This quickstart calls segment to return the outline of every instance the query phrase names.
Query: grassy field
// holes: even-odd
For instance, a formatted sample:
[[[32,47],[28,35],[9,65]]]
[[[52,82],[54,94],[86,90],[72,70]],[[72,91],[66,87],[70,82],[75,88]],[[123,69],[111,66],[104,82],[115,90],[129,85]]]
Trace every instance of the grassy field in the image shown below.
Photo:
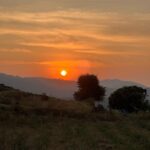
[[[111,116],[112,114],[107,115],[102,113],[93,118],[96,114],[91,115],[87,113],[88,117],[84,117],[86,114],[80,116],[79,114],[73,116],[69,114],[65,113],[65,115],[52,113],[44,114],[40,115],[34,112],[30,112],[30,114],[4,110],[0,110],[0,149],[3,150],[114,150],[149,150],[150,146],[150,115],[148,114],[131,115],[127,117],[122,116],[118,114]],[[112,116],[112,120],[110,119]]]
[[[49,98],[49,100],[43,101],[41,96],[23,93],[18,97],[18,91],[9,91],[9,93],[4,92],[0,94],[0,150],[150,150],[150,113],[142,113],[125,116],[121,114],[114,112],[102,112],[96,113],[92,112],[92,108],[89,104],[73,101],[68,101],[58,100],[53,98]],[[18,98],[19,102],[15,103],[17,98]]]

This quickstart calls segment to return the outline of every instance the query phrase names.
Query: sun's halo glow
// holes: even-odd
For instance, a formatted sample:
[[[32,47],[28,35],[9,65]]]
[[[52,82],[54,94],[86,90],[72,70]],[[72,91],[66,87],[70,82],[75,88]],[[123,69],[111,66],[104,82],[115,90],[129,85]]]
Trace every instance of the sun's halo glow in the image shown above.
[[[64,77],[68,75],[66,74],[68,74],[66,70],[62,70],[60,73],[62,77],[63,76]]]

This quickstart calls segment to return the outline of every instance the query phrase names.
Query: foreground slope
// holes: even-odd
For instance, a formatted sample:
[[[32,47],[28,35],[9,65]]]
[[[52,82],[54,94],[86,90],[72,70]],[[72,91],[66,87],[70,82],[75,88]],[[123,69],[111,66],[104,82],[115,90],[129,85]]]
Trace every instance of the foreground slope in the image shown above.
[[[36,95],[20,91],[1,85],[0,100],[0,149],[5,150],[72,150],[148,150],[150,146],[150,113],[139,114],[135,114],[127,116],[123,116],[120,114],[113,112],[102,112],[96,113],[92,112],[92,106],[86,103],[82,103],[73,101],[66,101],[60,100],[53,98],[46,98],[41,95]]]
[[[80,150],[110,150],[148,150],[150,146],[150,116],[143,115],[135,116],[129,116],[126,118],[119,119],[114,121],[102,121],[98,119],[96,120],[91,120],[83,118],[78,118],[63,116],[56,116],[53,114],[41,115],[29,114],[31,115],[15,114],[11,112],[5,111],[0,110],[0,149],[5,150],[13,150],[11,149],[20,150],[61,150]]]

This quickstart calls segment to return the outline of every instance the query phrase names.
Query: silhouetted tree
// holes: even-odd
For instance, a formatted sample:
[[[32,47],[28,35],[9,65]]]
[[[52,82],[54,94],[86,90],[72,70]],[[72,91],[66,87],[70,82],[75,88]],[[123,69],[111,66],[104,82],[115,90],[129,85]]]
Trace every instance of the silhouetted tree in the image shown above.
[[[109,104],[110,108],[128,112],[138,112],[140,110],[145,110],[147,106],[147,101],[145,100],[147,93],[146,89],[144,89],[140,87],[135,86],[132,86],[128,87],[124,87],[117,90],[113,93],[111,95],[109,98]]]
[[[99,81],[97,77],[95,75],[91,75],[87,74],[88,75],[84,75],[80,76],[77,83],[78,83],[79,90],[78,91],[74,93],[74,98],[77,100],[84,100],[90,98],[95,99],[93,100],[99,101],[103,100],[105,93],[105,88],[99,85]]]

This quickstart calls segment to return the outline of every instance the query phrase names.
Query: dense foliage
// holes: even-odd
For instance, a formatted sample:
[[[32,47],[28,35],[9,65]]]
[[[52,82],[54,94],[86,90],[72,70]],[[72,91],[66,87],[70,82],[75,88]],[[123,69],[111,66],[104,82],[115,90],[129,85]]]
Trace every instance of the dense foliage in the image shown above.
[[[87,74],[88,75],[83,75],[79,77],[78,81],[78,85],[79,89],[78,91],[74,93],[74,96],[76,100],[84,100],[89,98],[93,98],[95,100],[99,101],[103,100],[103,98],[105,94],[105,88],[99,85],[99,81],[97,77],[95,75],[91,75]]]
[[[123,110],[127,112],[133,112],[137,111],[136,112],[140,110],[146,110],[148,106],[148,102],[145,100],[147,93],[148,92],[144,89],[140,87],[135,86],[132,86],[128,87],[124,87],[119,89],[112,94],[109,98],[109,102],[110,108],[121,110],[123,111]]]

